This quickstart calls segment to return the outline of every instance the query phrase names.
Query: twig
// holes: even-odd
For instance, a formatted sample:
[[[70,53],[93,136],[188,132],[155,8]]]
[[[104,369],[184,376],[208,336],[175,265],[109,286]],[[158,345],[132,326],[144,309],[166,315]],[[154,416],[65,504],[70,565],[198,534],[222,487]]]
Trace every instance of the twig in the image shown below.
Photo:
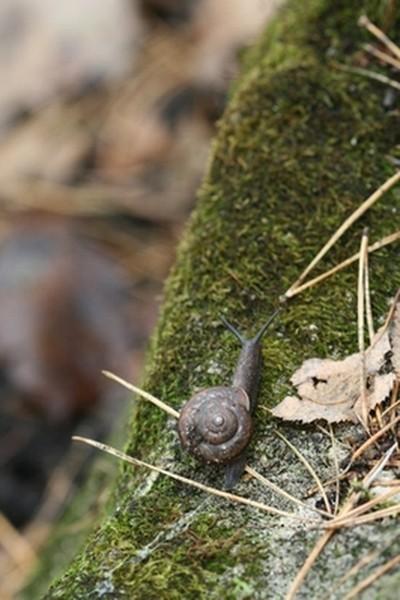
[[[317,474],[313,468],[307,460],[295,446],[282,434],[279,431],[275,430],[276,435],[281,438],[284,443],[288,446],[304,465],[316,483],[320,492],[326,507],[328,513],[332,514],[332,510],[330,504],[323,486],[320,479]]]
[[[380,577],[389,571],[394,567],[400,563],[400,555],[397,555],[386,563],[372,572],[369,576],[359,583],[345,596],[344,600],[350,600],[359,596],[359,594],[369,587],[371,585],[377,581]]]
[[[230,501],[248,505],[266,512],[285,517],[301,521],[310,523],[310,520],[306,519],[294,513],[290,513],[241,496],[235,495],[203,484],[194,480],[187,478],[132,457],[110,446],[85,437],[77,436],[73,436],[72,439],[94,447],[102,451],[118,458],[135,466],[141,466],[153,471],[164,475],[175,480],[186,484],[213,495],[218,496]]]
[[[329,270],[303,284],[295,288],[288,297],[293,297],[299,294],[309,288],[312,287],[350,265],[359,260],[360,254],[358,252]],[[400,230],[394,233],[385,237],[368,247],[368,252],[370,253],[380,249],[385,246],[394,242],[400,240]]]
[[[147,392],[131,384],[120,377],[108,371],[103,370],[102,372],[106,377],[115,381],[126,388],[144,398],[152,403],[172,416],[177,419],[179,418],[179,412],[174,409],[170,406]]]
[[[373,35],[383,43],[396,57],[400,59],[400,48],[380,29],[370,21],[366,15],[362,15],[359,19],[358,24],[364,27]]]
[[[357,314],[358,328],[358,346],[360,357],[360,389],[362,406],[361,411],[361,419],[364,426],[368,432],[368,404],[366,384],[366,371],[365,350],[364,327],[364,309],[365,301],[364,294],[365,290],[364,288],[365,260],[366,249],[368,245],[368,230],[364,229],[362,236],[360,250],[359,270],[358,279],[358,293]]]
[[[294,289],[298,287],[308,274],[337,241],[358,218],[359,218],[378,200],[392,187],[397,184],[400,179],[400,169],[388,179],[363,202],[342,224],[318,253],[302,273],[300,276],[285,294],[285,298],[291,298]]]
[[[395,89],[400,91],[400,83],[380,73],[366,69],[358,67],[352,67],[345,65],[339,64],[335,64],[335,67],[339,70],[369,78],[378,81]]]

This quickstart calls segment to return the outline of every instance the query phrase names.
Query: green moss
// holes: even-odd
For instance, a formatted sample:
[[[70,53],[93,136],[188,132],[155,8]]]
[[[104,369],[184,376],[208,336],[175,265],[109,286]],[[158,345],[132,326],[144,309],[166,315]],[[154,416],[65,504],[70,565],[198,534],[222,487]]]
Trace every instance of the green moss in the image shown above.
[[[177,263],[167,283],[163,311],[150,349],[144,387],[177,408],[195,389],[229,380],[239,351],[236,340],[223,328],[218,316],[224,314],[245,332],[253,333],[270,314],[283,293],[347,215],[394,171],[387,157],[397,150],[398,116],[382,110],[382,86],[334,69],[329,60],[350,60],[367,34],[355,24],[362,11],[378,22],[386,3],[370,0],[359,2],[316,0],[301,3],[293,1],[246,58],[246,66],[221,123],[198,204],[179,249]],[[114,496],[114,506],[109,516],[62,578],[55,582],[45,598],[281,598],[319,533],[305,530],[300,524],[214,499],[172,481],[124,466]],[[265,363],[256,436],[248,461],[297,497],[311,485],[307,473],[272,432],[275,425],[263,408],[277,403],[287,390],[290,373],[310,356],[341,356],[356,349],[356,292],[357,270],[356,265],[292,301],[264,343]],[[156,408],[142,404],[135,418],[127,447],[132,454],[219,487],[222,473],[196,464],[181,451],[173,426]],[[390,521],[346,532],[335,537],[308,578],[299,599],[332,593],[332,583],[363,555],[380,544],[388,544],[393,555],[399,550],[395,524]],[[400,210],[399,189],[386,194],[342,239],[323,262],[322,271],[358,250],[361,230],[368,224],[373,241],[395,230],[394,218]],[[389,247],[370,259],[374,315],[384,316],[388,300],[399,286],[398,248]],[[281,425],[283,431],[316,467],[322,478],[331,476],[333,468],[328,456],[329,440],[313,428]],[[238,492],[283,508],[293,509],[256,483],[241,481]],[[393,37],[400,37],[400,21],[392,24]]]

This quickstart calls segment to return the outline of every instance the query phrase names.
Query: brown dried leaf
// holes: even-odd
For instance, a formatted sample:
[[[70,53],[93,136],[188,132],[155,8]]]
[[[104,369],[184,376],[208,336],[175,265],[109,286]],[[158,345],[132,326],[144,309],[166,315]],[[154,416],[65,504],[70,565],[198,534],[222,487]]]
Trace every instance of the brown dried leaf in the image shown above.
[[[389,330],[389,334],[393,353],[391,361],[397,378],[400,378],[400,301],[398,301],[394,313]]]
[[[362,356],[357,352],[341,360],[313,358],[305,361],[301,367],[293,374],[291,381],[297,390],[298,396],[287,396],[272,411],[275,416],[288,420],[299,420],[306,423],[322,418],[330,422],[337,422],[346,420],[359,421],[362,415],[362,403],[360,377]],[[395,380],[400,374],[400,303],[397,299],[396,308],[390,322],[389,327],[383,326],[377,333],[372,344],[367,350],[365,355],[367,382],[367,394],[368,410],[370,411],[387,398],[391,391]]]

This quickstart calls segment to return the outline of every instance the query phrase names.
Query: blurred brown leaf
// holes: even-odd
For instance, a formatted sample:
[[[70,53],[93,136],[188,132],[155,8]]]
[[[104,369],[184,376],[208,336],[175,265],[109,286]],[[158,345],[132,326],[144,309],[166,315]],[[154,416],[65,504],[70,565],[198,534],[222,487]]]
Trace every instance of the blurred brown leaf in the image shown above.
[[[113,368],[127,372],[130,359],[132,328],[128,322],[127,305],[128,280],[124,271],[108,256],[93,245],[88,245],[66,222],[42,217],[27,219],[12,229],[0,249],[0,368],[3,378],[7,383],[7,391],[0,396],[0,409],[5,409],[7,403],[10,411],[34,412],[48,422],[67,422],[80,414],[86,413],[102,401],[107,393],[105,384],[99,373],[105,368]]]
[[[142,25],[137,16],[135,3],[128,0],[84,0],[69,0],[65,2],[55,2],[51,0],[2,0],[0,4],[0,78],[2,82],[2,91],[0,97],[0,130],[16,112],[35,109],[56,96],[74,94],[98,81],[110,81],[125,75],[133,60],[135,47],[141,35]]]

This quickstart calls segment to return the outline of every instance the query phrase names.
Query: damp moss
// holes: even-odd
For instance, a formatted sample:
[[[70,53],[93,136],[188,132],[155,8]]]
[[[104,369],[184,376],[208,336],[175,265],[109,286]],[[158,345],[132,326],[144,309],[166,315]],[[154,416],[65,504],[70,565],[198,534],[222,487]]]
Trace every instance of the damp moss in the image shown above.
[[[162,313],[150,348],[143,386],[178,409],[193,390],[229,380],[238,354],[237,342],[222,326],[219,316],[224,315],[246,333],[255,332],[276,306],[279,298],[346,216],[394,172],[389,157],[398,151],[399,114],[382,109],[382,86],[335,69],[331,61],[350,62],[367,34],[357,26],[357,19],[364,11],[378,23],[387,18],[390,2],[371,0],[361,2],[310,0],[300,3],[292,0],[248,54],[240,81],[236,84],[213,147],[208,172],[199,193],[199,200],[179,249],[176,265],[167,282]],[[124,465],[121,472],[109,513],[61,578],[52,583],[45,599],[133,598],[281,598],[319,533],[294,522],[210,497],[172,481]],[[314,356],[341,356],[356,350],[356,292],[357,270],[356,265],[297,298],[285,310],[264,342],[265,367],[260,395],[256,435],[249,454],[250,463],[297,497],[312,484],[307,473],[272,432],[275,426],[265,409],[277,403],[288,389],[289,374],[306,358]],[[333,585],[362,555],[382,545],[392,556],[400,550],[395,521],[390,521],[340,533],[332,541],[308,577],[298,598],[322,596],[342,597],[343,588]],[[220,471],[196,464],[180,450],[173,424],[154,407],[141,404],[132,421],[127,447],[132,454],[215,486],[222,484]],[[362,228],[368,225],[373,241],[393,231],[400,209],[399,189],[391,191],[340,240],[316,273],[357,252]],[[370,258],[373,309],[378,322],[399,285],[398,248],[392,246]],[[299,447],[323,478],[333,475],[328,439],[314,428],[280,424],[285,434]],[[283,508],[294,509],[254,482],[241,481],[238,492]],[[396,575],[390,574],[380,583],[380,598],[388,598]],[[392,37],[400,39],[400,19],[390,22]]]

